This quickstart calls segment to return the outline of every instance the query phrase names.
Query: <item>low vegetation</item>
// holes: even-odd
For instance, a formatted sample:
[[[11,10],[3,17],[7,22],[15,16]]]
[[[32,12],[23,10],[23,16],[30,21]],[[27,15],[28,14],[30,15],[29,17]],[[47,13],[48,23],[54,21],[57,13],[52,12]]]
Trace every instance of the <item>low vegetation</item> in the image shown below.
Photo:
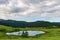
[[[34,28],[36,27],[32,28],[15,28],[6,26],[0,25],[0,40],[60,40],[60,28],[49,28],[51,29],[47,28],[40,27]],[[5,34],[6,32],[10,32],[15,31],[18,30],[41,30],[47,32],[45,34],[37,35],[33,37],[27,37],[29,38],[24,37],[26,38],[19,36],[12,35],[10,36]]]

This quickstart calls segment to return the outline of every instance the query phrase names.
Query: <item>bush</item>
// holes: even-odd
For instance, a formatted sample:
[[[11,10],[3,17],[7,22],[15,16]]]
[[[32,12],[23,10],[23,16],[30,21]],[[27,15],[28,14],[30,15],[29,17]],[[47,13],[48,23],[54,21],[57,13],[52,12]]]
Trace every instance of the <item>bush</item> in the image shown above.
[[[27,31],[23,31],[22,33],[22,37],[28,37],[28,32]]]
[[[6,32],[6,29],[0,29],[0,32]]]

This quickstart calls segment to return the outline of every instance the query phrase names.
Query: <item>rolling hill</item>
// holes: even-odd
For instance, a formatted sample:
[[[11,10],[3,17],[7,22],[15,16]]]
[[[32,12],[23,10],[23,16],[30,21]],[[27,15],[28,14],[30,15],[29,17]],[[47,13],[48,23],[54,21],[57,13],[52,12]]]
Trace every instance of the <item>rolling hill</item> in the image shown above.
[[[24,27],[22,28],[29,27],[60,27],[60,21],[59,23],[57,22],[52,22],[44,21],[40,21],[30,22],[22,21],[10,20],[6,20],[0,19],[0,25],[3,25],[15,27]]]

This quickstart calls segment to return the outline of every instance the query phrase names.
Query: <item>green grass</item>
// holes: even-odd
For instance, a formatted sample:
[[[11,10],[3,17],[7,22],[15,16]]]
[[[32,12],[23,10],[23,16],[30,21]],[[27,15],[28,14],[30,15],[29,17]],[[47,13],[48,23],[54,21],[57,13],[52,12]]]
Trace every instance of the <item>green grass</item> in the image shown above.
[[[44,28],[14,28],[6,26],[4,26],[0,25],[0,29],[2,30],[5,29],[7,31],[5,32],[1,32],[0,30],[0,40],[60,40],[60,28],[52,28],[50,29],[46,28],[48,29]],[[38,35],[34,37],[22,38],[24,37],[18,36],[13,36],[15,35],[9,36],[4,33],[11,31],[14,31],[15,29],[24,30],[38,30],[42,31],[40,30],[47,32],[44,34]]]

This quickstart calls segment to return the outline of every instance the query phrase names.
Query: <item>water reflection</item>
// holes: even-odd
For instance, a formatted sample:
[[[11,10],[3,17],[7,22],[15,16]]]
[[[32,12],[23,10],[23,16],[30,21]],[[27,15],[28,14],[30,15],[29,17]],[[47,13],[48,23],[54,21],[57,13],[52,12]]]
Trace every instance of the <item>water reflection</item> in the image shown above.
[[[28,32],[28,36],[35,36],[39,34],[44,34],[46,32],[40,31],[26,31]],[[24,31],[20,31],[18,32],[11,32],[5,33],[8,35],[22,35],[22,32]],[[26,32],[25,30],[24,32]]]

